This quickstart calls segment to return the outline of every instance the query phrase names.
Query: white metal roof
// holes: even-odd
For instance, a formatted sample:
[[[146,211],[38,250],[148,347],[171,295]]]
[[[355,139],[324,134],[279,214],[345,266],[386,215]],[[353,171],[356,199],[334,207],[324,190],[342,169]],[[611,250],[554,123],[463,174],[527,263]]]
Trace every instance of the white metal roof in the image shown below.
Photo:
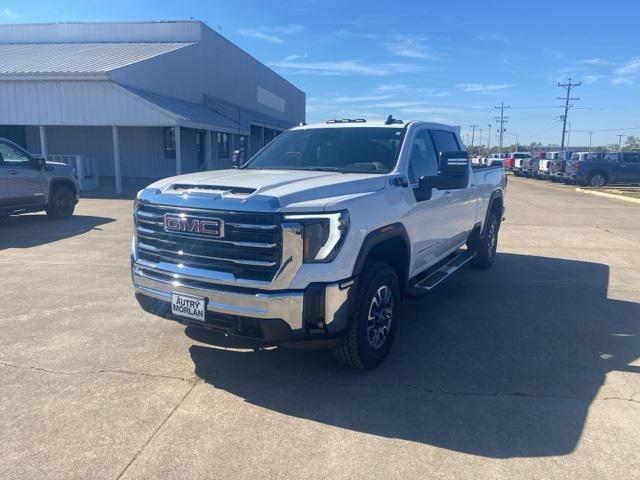
[[[93,43],[29,44],[0,44],[0,75],[66,74],[105,73],[109,71],[191,45],[193,43],[175,42],[169,42],[165,43],[155,42],[153,43]]]

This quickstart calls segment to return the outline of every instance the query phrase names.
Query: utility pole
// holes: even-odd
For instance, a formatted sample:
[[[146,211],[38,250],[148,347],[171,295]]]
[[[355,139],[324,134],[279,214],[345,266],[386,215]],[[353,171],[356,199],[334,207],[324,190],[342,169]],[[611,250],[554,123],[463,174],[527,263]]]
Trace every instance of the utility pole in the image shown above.
[[[568,122],[567,139],[567,151],[569,148],[570,141],[571,127],[571,122]]]
[[[488,152],[490,155],[491,143],[491,131],[492,125],[490,124],[488,124],[489,129],[488,140],[488,147],[487,145]]]
[[[562,87],[566,89],[566,97],[557,97],[558,100],[565,100],[564,113],[561,117],[563,124],[562,138],[561,147],[561,151],[565,151],[565,139],[567,120],[568,111],[570,107],[569,102],[571,100],[579,100],[579,98],[574,98],[570,97],[571,89],[579,86],[583,83],[580,82],[574,83],[571,82],[571,78],[569,78],[569,82],[564,84],[558,82],[556,86]]]
[[[591,131],[587,133],[589,133],[589,153],[591,153],[592,141],[592,136],[594,132],[592,131]]]
[[[621,134],[616,135],[619,137],[618,150],[619,152],[622,151],[622,137],[625,135]]]
[[[504,110],[511,107],[505,105],[501,100],[501,105],[494,108],[500,110],[500,117],[496,117],[494,118],[500,122],[499,135],[499,146],[500,152],[502,152],[503,146],[503,140],[505,131],[504,127],[504,123],[507,123],[506,119],[510,118],[504,116]]]
[[[471,151],[473,152],[474,143],[475,137],[475,132],[478,127],[478,125],[474,124],[469,127],[470,128],[472,129],[471,144]]]

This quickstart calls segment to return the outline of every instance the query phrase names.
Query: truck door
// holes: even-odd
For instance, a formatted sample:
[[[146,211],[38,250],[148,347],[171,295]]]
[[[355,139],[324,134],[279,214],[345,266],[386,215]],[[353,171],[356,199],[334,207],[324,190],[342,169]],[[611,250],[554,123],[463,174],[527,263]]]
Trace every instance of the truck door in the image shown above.
[[[13,205],[22,205],[39,204],[45,202],[45,197],[43,177],[42,171],[35,165],[32,158],[25,152],[18,147],[6,142],[0,141],[0,154],[3,160],[4,180],[7,186],[6,191]]]
[[[618,166],[618,181],[628,183],[635,183],[640,182],[640,153],[634,152],[624,152],[622,155],[621,161]]]
[[[447,251],[454,249],[465,243],[476,222],[478,196],[476,182],[474,173],[470,170],[468,186],[462,189],[453,189],[448,191],[444,191],[444,196],[447,200],[446,210],[450,236]],[[462,151],[461,145],[459,144],[455,134],[449,131],[433,130],[432,135],[438,152],[449,151]],[[468,167],[471,170],[470,164]]]
[[[434,142],[428,129],[424,128],[416,132],[411,144],[410,155],[408,163],[408,175],[411,188],[404,189],[410,209],[405,224],[412,242],[412,269],[410,276],[414,275],[434,263],[446,253],[447,243],[451,235],[447,207],[449,201],[444,192],[434,189],[430,199],[418,201],[414,192],[418,187],[420,176],[437,176],[438,166]]]

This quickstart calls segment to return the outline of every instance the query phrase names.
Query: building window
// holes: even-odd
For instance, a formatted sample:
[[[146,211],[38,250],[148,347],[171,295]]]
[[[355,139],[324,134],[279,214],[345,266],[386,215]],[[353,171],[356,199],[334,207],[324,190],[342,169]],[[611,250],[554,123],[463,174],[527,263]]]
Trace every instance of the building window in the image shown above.
[[[224,133],[216,133],[217,153],[217,157],[224,159],[229,158],[229,147],[228,134]]]
[[[165,159],[176,159],[175,134],[175,128],[171,127],[165,127],[164,130],[164,151]]]

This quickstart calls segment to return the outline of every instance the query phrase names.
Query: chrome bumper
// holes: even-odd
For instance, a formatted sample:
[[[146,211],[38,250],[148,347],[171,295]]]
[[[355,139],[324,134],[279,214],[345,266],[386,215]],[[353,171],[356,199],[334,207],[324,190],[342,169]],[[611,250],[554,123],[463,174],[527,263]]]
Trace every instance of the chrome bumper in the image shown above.
[[[322,318],[322,329],[328,333],[340,332],[346,328],[349,314],[349,300],[354,281],[348,281],[329,284],[323,286],[324,291],[316,312],[304,312],[305,291],[281,291],[277,292],[248,290],[248,291],[224,289],[190,278],[180,278],[176,275],[163,275],[160,271],[150,269],[145,265],[132,260],[132,276],[135,292],[166,302],[171,302],[172,293],[180,293],[205,298],[208,312],[257,319],[279,319],[284,321],[294,334],[306,332],[311,328],[317,330],[319,325],[316,319]],[[305,325],[305,320],[313,319],[312,325]]]

